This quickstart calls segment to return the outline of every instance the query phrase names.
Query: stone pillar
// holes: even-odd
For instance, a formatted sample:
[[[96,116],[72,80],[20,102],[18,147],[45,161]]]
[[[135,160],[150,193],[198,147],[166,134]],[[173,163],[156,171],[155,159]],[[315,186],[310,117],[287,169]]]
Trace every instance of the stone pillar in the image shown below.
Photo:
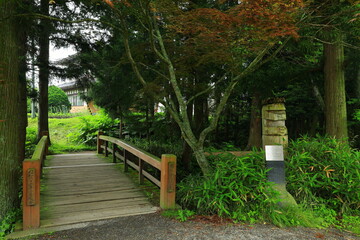
[[[273,99],[269,99],[264,102],[262,109],[262,127],[263,131],[262,136],[263,144],[263,148],[266,152],[266,165],[270,170],[268,173],[268,181],[273,182],[272,188],[279,193],[280,200],[279,205],[283,207],[297,206],[295,199],[286,189],[284,154],[285,149],[288,145],[288,133],[285,124],[286,116],[285,99],[281,98],[275,98]]]
[[[276,98],[274,99],[270,99],[265,102],[262,108],[262,127],[263,131],[262,135],[263,149],[265,148],[265,145],[282,145],[285,149],[288,144],[288,134],[287,129],[285,125],[286,115],[285,100],[282,98]]]

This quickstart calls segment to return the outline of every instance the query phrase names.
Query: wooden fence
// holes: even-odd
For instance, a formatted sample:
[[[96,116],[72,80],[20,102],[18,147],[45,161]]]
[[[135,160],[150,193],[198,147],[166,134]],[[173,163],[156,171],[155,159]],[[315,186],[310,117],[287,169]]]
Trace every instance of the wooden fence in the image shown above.
[[[160,207],[163,209],[168,209],[175,208],[176,180],[176,156],[169,154],[163,154],[161,159],[137,148],[129,143],[113,137],[106,136],[105,137],[101,131],[98,133],[97,144],[97,150],[98,154],[104,153],[107,157],[111,153],[113,157],[113,162],[116,163],[117,159],[121,159],[124,164],[124,171],[128,171],[129,166],[139,172],[139,181],[141,185],[145,177],[160,188]],[[160,179],[159,179],[144,168],[145,163],[150,166],[160,171]],[[131,156],[138,159],[134,161],[130,161]],[[112,148],[108,145],[112,144]]]
[[[23,230],[34,228],[38,228],[40,225],[40,179],[42,175],[42,170],[48,149],[48,133],[44,132],[42,137],[36,146],[34,153],[30,159],[25,159],[23,163]]]

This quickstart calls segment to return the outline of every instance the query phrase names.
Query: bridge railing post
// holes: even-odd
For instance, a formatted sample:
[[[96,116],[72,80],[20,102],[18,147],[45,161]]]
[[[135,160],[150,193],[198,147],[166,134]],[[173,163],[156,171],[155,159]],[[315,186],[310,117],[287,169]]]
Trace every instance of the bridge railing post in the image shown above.
[[[108,157],[108,148],[109,146],[108,141],[105,141],[105,157]]]
[[[23,230],[34,228],[38,228],[40,225],[40,181],[41,169],[40,165],[41,165],[40,159],[36,160],[37,161],[25,160],[23,163]]]
[[[140,185],[144,184],[144,174],[143,176],[144,161],[140,158],[138,158],[138,161],[139,165],[138,163],[139,169],[139,183]]]
[[[175,204],[176,184],[176,157],[175,155],[167,154],[163,154],[161,158],[161,176],[160,197],[160,207],[163,209],[171,209],[175,208]]]
[[[103,144],[103,140],[100,139],[100,135],[103,135],[103,132],[102,131],[98,131],[97,138],[97,152],[98,154],[102,154],[103,152],[103,150],[101,146]]]
[[[113,144],[113,163],[116,163],[117,156],[116,158],[117,149],[118,149],[116,144],[114,142]]]
[[[124,147],[123,151],[124,165],[124,172],[128,172],[128,168],[127,157],[126,150]]]

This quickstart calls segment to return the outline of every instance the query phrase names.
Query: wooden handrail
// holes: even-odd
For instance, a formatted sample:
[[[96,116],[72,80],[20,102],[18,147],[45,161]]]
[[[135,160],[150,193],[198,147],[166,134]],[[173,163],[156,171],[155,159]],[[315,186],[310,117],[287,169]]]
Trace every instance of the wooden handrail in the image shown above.
[[[145,176],[148,179],[160,188],[160,208],[167,209],[175,208],[176,179],[176,156],[169,154],[163,154],[161,159],[147,152],[142,150],[131,144],[120,139],[108,136],[104,136],[102,132],[99,130],[97,142],[97,150],[98,154],[104,153],[107,157],[109,152],[113,154],[113,162],[116,162],[116,158],[122,159],[124,163],[124,171],[127,171],[128,167],[129,166],[138,171],[140,184],[142,184]],[[143,162],[144,162],[161,171],[160,180],[159,180],[143,169]],[[128,161],[127,153],[130,153],[139,158],[138,164]],[[113,149],[109,148],[109,142],[113,144]],[[118,151],[122,148],[122,155],[118,153]]]
[[[25,159],[23,162],[23,230],[34,228],[38,228],[40,225],[40,179],[42,175],[42,168],[44,165],[44,161],[46,157],[48,146],[48,137],[45,132],[42,137],[36,146],[34,153],[30,159]]]
[[[101,135],[100,134],[100,139],[103,140],[113,143],[125,150],[140,158],[159,170],[161,170],[161,159],[153,155],[152,154],[142,150],[131,144],[123,141],[119,139],[112,137]]]

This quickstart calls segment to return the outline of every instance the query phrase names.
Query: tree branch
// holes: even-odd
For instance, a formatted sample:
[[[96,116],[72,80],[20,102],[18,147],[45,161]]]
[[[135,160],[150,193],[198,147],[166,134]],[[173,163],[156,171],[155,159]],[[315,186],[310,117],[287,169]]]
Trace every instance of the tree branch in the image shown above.
[[[209,92],[217,86],[218,84],[226,79],[227,73],[225,73],[214,85],[210,86],[204,90],[200,92],[199,92],[190,98],[189,99],[187,102],[187,106],[189,104],[195,99],[200,96]]]
[[[232,79],[228,86],[227,87],[220,101],[220,102],[216,108],[215,112],[212,119],[211,118],[210,123],[208,127],[203,130],[200,134],[199,139],[199,144],[202,145],[203,145],[206,138],[209,133],[215,129],[221,114],[221,113],[225,107],[227,101],[231,94],[231,93],[238,82],[238,80]]]
[[[156,21],[153,16],[149,13],[148,12],[147,16],[149,27],[149,31],[150,43],[152,47],[152,48],[155,53],[163,62],[167,63],[167,59],[165,57],[157,48],[155,43],[155,39],[156,37],[154,33],[154,26],[156,23]],[[160,40],[162,40],[161,38]]]
[[[149,69],[165,79],[169,81],[169,78],[155,69],[143,63],[139,62],[138,64],[139,64]]]
[[[89,18],[82,19],[76,20],[66,20],[51,16],[35,13],[30,13],[32,14],[17,14],[12,16],[15,17],[34,17],[40,19],[46,19],[54,21],[62,22],[67,23],[73,23],[92,22],[96,22],[104,24],[111,27],[115,29],[119,29],[116,25],[112,24],[112,23],[101,20]],[[1,22],[5,19],[0,19],[0,23]]]

